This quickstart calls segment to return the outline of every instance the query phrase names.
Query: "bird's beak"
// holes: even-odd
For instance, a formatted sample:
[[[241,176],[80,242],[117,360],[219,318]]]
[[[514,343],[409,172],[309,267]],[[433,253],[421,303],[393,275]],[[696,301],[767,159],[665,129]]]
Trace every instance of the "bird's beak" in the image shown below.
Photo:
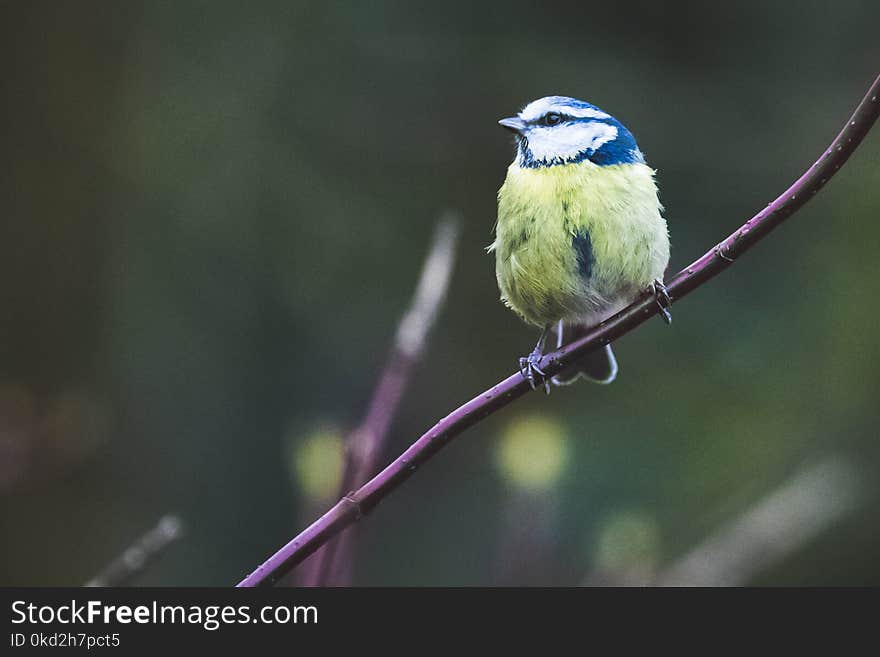
[[[526,129],[526,123],[518,117],[510,117],[508,118],[504,118],[498,121],[499,125],[512,132],[520,134]]]

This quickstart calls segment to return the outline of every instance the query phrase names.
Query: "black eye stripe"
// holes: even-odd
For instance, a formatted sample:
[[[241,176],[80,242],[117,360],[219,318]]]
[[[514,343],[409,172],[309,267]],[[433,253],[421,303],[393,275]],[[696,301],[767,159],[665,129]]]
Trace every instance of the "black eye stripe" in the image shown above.
[[[568,121],[575,120],[575,117],[558,112],[549,112],[531,122],[536,125],[547,127],[552,127]]]

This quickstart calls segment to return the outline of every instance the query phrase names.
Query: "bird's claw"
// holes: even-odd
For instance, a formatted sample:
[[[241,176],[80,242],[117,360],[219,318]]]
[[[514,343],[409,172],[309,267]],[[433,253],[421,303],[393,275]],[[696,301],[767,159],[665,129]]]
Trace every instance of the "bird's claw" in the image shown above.
[[[519,369],[520,373],[529,383],[532,390],[536,390],[538,385],[542,385],[547,395],[550,395],[550,381],[545,372],[541,369],[540,363],[544,355],[537,349],[530,353],[528,357],[521,357],[519,360]],[[541,377],[540,381],[537,380],[536,374]]]
[[[651,284],[651,289],[653,294],[661,316],[667,325],[672,323],[672,317],[669,309],[672,304],[671,297],[667,288],[660,280],[656,280]]]

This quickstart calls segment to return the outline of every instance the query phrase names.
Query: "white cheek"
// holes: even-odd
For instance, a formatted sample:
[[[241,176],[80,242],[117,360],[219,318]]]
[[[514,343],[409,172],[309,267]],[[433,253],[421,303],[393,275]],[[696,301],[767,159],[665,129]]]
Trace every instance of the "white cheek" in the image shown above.
[[[615,126],[599,122],[577,123],[550,128],[542,127],[533,128],[527,133],[528,144],[534,159],[541,161],[549,161],[557,159],[567,160],[586,150],[596,151],[604,144],[616,138],[618,130]]]

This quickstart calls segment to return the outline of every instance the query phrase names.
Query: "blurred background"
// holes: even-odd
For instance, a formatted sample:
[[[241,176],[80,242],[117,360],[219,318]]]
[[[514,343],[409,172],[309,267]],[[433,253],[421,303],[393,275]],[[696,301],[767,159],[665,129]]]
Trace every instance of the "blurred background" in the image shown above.
[[[514,149],[496,122],[538,96],[557,93],[588,99],[628,124],[658,175],[673,242],[671,273],[690,263],[776,196],[810,164],[833,138],[880,68],[879,3],[869,0],[791,3],[395,2],[34,2],[0,3],[3,129],[0,186],[0,505],[2,585],[79,585],[93,577],[168,513],[179,519],[184,532],[131,582],[146,585],[233,585],[334,501],[345,433],[360,421],[418,276],[440,211],[451,207],[463,216],[462,232],[448,299],[392,427],[381,463],[388,462],[439,418],[509,373],[537,336],[499,303],[489,244],[498,190]],[[674,308],[673,326],[653,320],[617,344],[621,375],[612,387],[581,386],[526,397],[462,435],[360,524],[354,583],[362,585],[559,585],[666,582],[796,585],[880,583],[878,392],[880,365],[876,295],[880,278],[880,133],[876,128],[838,177],[812,203],[730,270]]]

